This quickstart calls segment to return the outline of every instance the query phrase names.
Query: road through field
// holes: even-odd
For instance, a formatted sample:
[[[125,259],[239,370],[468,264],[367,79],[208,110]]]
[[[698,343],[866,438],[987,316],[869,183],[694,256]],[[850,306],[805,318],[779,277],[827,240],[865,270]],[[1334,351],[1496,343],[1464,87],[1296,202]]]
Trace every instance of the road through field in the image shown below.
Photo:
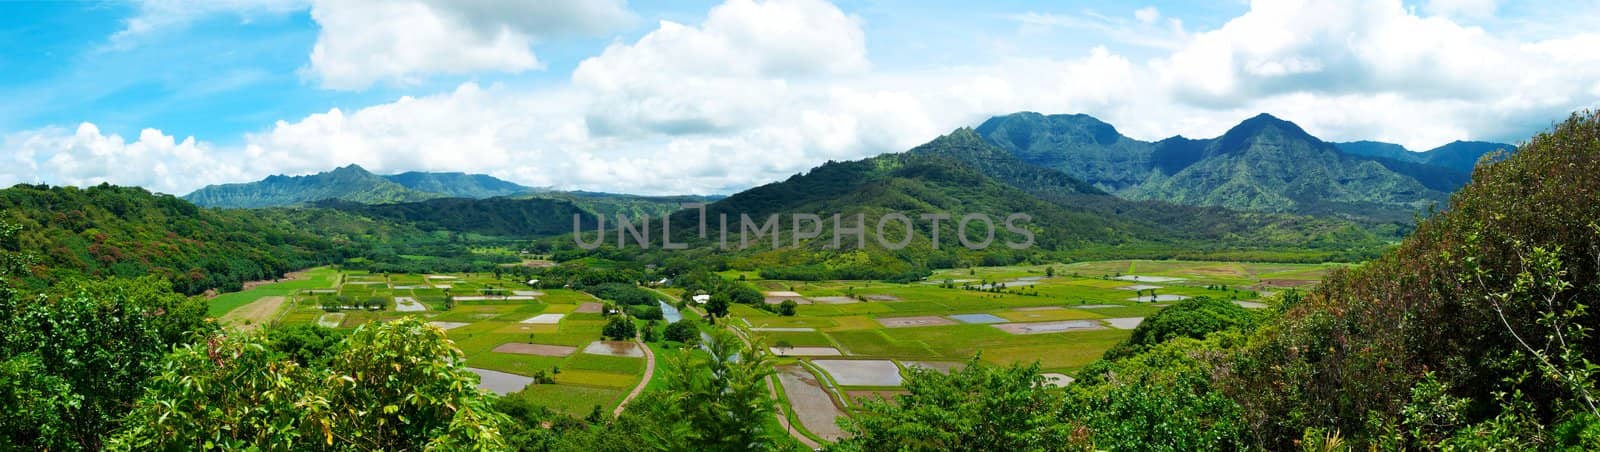
[[[223,315],[220,320],[225,324],[233,324],[244,330],[252,330],[271,320],[282,306],[287,297],[281,296],[266,296],[231,311]]]
[[[652,380],[656,365],[656,358],[654,352],[646,344],[636,339],[635,342],[640,349],[645,353],[646,363],[646,368],[642,378],[638,384],[619,404],[613,413],[613,417],[620,416],[630,402],[642,392],[650,381]]]

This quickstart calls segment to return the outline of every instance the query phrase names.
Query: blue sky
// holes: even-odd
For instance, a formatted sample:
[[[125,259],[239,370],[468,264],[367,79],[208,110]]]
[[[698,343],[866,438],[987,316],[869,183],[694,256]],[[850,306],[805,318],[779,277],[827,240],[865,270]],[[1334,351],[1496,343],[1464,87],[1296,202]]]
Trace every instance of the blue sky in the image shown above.
[[[727,193],[783,177],[824,162],[898,151],[995,114],[1022,110],[1094,114],[1136,138],[1218,135],[1234,122],[1263,111],[1291,120],[1328,140],[1376,139],[1424,149],[1460,138],[1516,142],[1600,97],[1600,36],[1588,30],[1600,9],[1590,2],[1499,2],[1491,0],[1290,0],[1266,2],[1023,2],[755,0],[702,1],[316,0],[153,0],[125,2],[4,2],[0,11],[0,107],[0,183],[90,184],[107,181],[181,194],[205,184],[247,181],[277,173],[302,174],[355,162],[379,172],[422,170],[483,172],[533,186],[646,193]]]

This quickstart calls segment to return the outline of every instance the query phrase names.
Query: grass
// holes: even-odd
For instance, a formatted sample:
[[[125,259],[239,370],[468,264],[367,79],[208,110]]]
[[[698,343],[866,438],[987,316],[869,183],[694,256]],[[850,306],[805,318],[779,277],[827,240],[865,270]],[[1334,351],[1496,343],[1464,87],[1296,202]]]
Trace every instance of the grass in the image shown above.
[[[606,414],[617,406],[629,390],[622,389],[564,385],[558,384],[529,385],[520,392],[513,394],[536,404],[570,415],[581,418],[593,411],[595,406],[599,406]]]
[[[891,357],[928,357],[939,356],[924,343],[917,341],[908,341],[893,339],[886,335],[883,330],[852,330],[827,333],[853,355]]]
[[[561,373],[554,376],[557,383],[564,385],[575,386],[614,388],[630,390],[638,383],[641,375],[629,375],[606,372],[583,370],[568,370],[564,367]]]
[[[624,357],[588,354],[580,351],[572,355],[562,370],[585,370],[623,374],[639,375],[643,373],[645,366],[645,358]]]
[[[819,346],[832,347],[836,345],[825,335],[819,332],[755,332],[758,336],[763,338],[766,345],[770,347],[775,347],[779,341],[784,341],[793,346],[799,347],[810,346]]]
[[[305,270],[305,279],[286,281],[261,285],[245,291],[235,292],[219,295],[208,302],[208,316],[215,317],[220,317],[228,312],[266,296],[287,296],[295,293],[302,289],[318,289],[333,288],[339,272],[327,267],[318,267]]]

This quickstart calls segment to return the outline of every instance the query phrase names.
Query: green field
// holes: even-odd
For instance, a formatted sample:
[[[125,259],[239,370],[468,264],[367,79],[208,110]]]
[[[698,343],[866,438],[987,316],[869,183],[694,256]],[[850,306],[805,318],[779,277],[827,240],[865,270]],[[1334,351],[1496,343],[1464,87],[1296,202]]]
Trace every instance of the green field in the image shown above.
[[[731,315],[769,345],[781,340],[793,346],[833,346],[849,357],[961,361],[980,354],[982,360],[1002,364],[1039,362],[1046,371],[1069,373],[1096,360],[1105,351],[1132,333],[1106,322],[1101,329],[1038,334],[1013,334],[986,324],[966,324],[946,316],[985,313],[1006,322],[1019,323],[1149,317],[1173,301],[1149,302],[1150,288],[1162,296],[1207,297],[1258,302],[1284,286],[1309,286],[1342,265],[1275,264],[1222,262],[1123,260],[1048,265],[1030,265],[940,270],[923,282],[902,284],[873,281],[800,281],[750,280],[763,291],[791,291],[816,302],[798,306],[798,316],[784,317],[750,306],[733,306]],[[877,321],[903,317],[939,317],[951,324],[889,328]],[[1134,276],[1178,279],[1150,282],[1117,279]],[[810,328],[815,331],[762,331],[773,328]],[[999,291],[984,290],[987,284],[1004,284]],[[855,300],[839,303],[839,296]]]
[[[245,291],[235,292],[218,295],[209,301],[208,316],[217,317],[239,307],[267,296],[289,296],[303,289],[321,289],[334,287],[340,273],[328,267],[318,267],[303,271],[305,279],[291,280],[261,285]]]
[[[1145,261],[1108,261],[1066,264],[968,268],[939,271],[925,281],[905,284],[874,281],[786,281],[745,279],[763,291],[795,292],[809,302],[798,306],[796,316],[781,316],[754,306],[732,305],[729,324],[770,347],[780,343],[799,348],[835,348],[843,359],[891,361],[902,367],[913,361],[961,362],[975,357],[994,364],[1037,363],[1047,372],[1071,373],[1092,362],[1132,333],[1128,326],[1110,321],[1151,316],[1173,301],[1149,302],[1149,288],[1162,296],[1209,297],[1259,302],[1282,287],[1311,285],[1340,266],[1217,262]],[[428,321],[460,323],[446,333],[465,354],[468,366],[528,376],[543,372],[555,378],[554,384],[530,385],[515,395],[575,416],[587,415],[596,406],[611,411],[638,382],[645,369],[644,359],[586,354],[581,348],[599,339],[605,320],[600,314],[574,312],[581,303],[598,301],[591,294],[571,290],[538,290],[533,299],[468,299],[493,294],[535,293],[525,285],[484,274],[419,275],[415,274],[371,274],[320,268],[307,271],[305,279],[269,284],[212,299],[211,312],[216,316],[266,296],[288,296],[279,324],[328,322],[346,330],[368,322],[418,315]],[[989,324],[962,322],[963,318],[1022,325],[1044,322],[1086,322],[1094,328],[1020,335]],[[572,347],[578,350],[565,357],[498,352],[494,349],[510,342]],[[386,300],[382,310],[346,309],[331,317],[322,305],[373,298]],[[395,297],[411,297],[427,308],[419,312],[397,312]],[[661,370],[670,367],[676,351],[651,343]],[[564,314],[557,324],[528,324],[521,321],[542,314]],[[793,356],[780,358],[784,363],[825,358]],[[661,288],[662,295],[677,299],[681,289]],[[840,386],[846,390],[891,390],[895,388]],[[1134,276],[1168,278],[1153,282],[1126,280]],[[453,309],[444,310],[447,294],[458,298]],[[917,318],[929,324],[898,325],[905,318]],[[647,390],[657,390],[662,385],[657,381],[648,383]]]
[[[263,296],[282,295],[292,298],[279,324],[315,323],[331,313],[323,309],[323,303],[336,304],[341,296],[357,301],[377,297],[387,302],[382,310],[340,309],[337,327],[349,330],[368,322],[392,320],[413,315],[428,321],[465,324],[446,330],[446,334],[465,355],[467,366],[527,376],[543,371],[555,379],[555,384],[532,384],[516,395],[576,416],[586,416],[596,404],[609,412],[638,383],[645,369],[645,358],[584,354],[583,347],[600,339],[604,320],[600,314],[572,313],[581,303],[598,301],[587,293],[562,289],[534,289],[515,281],[496,279],[491,274],[414,275],[408,274],[378,275],[321,268],[313,270],[310,279],[261,286],[248,291],[217,297],[230,303],[226,306],[213,302],[213,312],[223,312]],[[499,345],[518,343],[573,347],[577,349],[568,356],[545,356],[494,351]],[[397,312],[395,297],[412,297],[426,307],[426,311]],[[564,314],[562,320],[553,324],[520,323],[539,314]],[[467,299],[463,297],[484,297],[487,292],[533,299]],[[444,311],[446,292],[458,298],[453,308]],[[536,295],[514,295],[518,291]]]

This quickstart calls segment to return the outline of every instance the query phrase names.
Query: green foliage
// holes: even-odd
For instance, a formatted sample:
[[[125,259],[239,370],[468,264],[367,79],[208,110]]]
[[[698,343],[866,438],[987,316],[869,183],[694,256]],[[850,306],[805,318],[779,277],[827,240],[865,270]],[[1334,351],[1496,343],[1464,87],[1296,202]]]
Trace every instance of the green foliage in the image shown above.
[[[1203,297],[1197,297],[1178,302],[1143,320],[1133,332],[1131,337],[1106,353],[1106,359],[1115,359],[1137,353],[1146,348],[1181,337],[1200,339],[1211,333],[1235,329],[1249,330],[1257,321],[1256,315],[1230,301]]]
[[[663,424],[646,433],[647,437],[655,437],[644,446],[663,450],[770,450],[786,432],[768,430],[775,403],[768,392],[765,379],[774,372],[769,357],[759,346],[746,346],[729,332],[717,329],[701,348],[686,350],[667,358],[675,361],[659,376],[665,383],[663,390],[638,402],[637,417]],[[623,417],[633,417],[636,409],[630,408]]]
[[[325,368],[342,349],[347,332],[312,324],[293,324],[286,326],[273,328],[266,330],[264,343],[270,349],[280,353],[300,366],[314,369]]]
[[[688,318],[685,318],[679,321],[668,324],[664,331],[664,339],[668,341],[683,343],[693,343],[698,341],[699,337],[699,329],[698,322]]]
[[[782,316],[795,316],[798,304],[793,299],[786,299],[779,304],[778,313]]]
[[[580,216],[583,227],[592,230],[594,226],[594,217],[569,202],[543,199],[492,198],[488,199],[443,198],[411,202],[375,204],[335,200],[316,201],[312,206],[342,211],[365,217],[396,221],[411,224],[428,231],[446,231],[525,239],[572,233],[574,216]]]
[[[659,327],[659,319],[655,320],[649,320],[645,325],[642,332],[642,341],[651,343],[658,342],[661,338],[661,331]]]
[[[630,283],[609,282],[585,288],[586,291],[604,300],[612,301],[620,305],[629,306],[645,306],[656,307],[658,298],[653,292],[636,286]]]
[[[0,385],[0,418],[1,435],[22,448],[63,449],[99,449],[105,434],[116,428],[129,405],[142,393],[145,382],[156,373],[161,357],[175,345],[215,327],[204,318],[205,303],[173,293],[166,282],[151,276],[137,280],[75,281],[63,284],[44,297],[25,297],[10,288],[0,288]]]
[[[462,355],[440,330],[412,317],[390,322],[362,325],[347,338],[341,352],[323,369],[310,369],[280,358],[259,335],[213,337],[205,343],[182,346],[168,357],[109,448],[116,450],[181,449],[237,449],[242,448],[336,450],[458,449],[495,450],[506,448],[499,431],[507,419],[492,409],[490,397],[476,389],[476,376],[464,368]]]
[[[1078,381],[1069,386],[1068,420],[1086,427],[1096,448],[1104,450],[1225,450],[1245,448],[1248,444],[1241,408],[1214,384],[1214,369],[1225,368],[1244,338],[1236,332],[1228,332],[1200,341],[1183,337],[1153,344],[1139,353],[1114,361],[1097,362],[1080,372]]]
[[[711,296],[706,305],[706,312],[714,318],[727,316],[730,306],[730,297],[725,293],[716,293]]]
[[[603,337],[615,340],[631,340],[635,338],[637,334],[637,330],[635,324],[629,319],[624,316],[613,316],[603,328],[602,333]]]
[[[991,367],[973,359],[965,368],[946,374],[920,367],[910,368],[904,384],[907,394],[894,396],[894,400],[865,399],[855,417],[839,419],[840,425],[852,435],[836,444],[837,450],[939,450],[1093,450],[1089,443],[1076,430],[1075,426],[1061,421],[1064,398],[1057,392],[1043,389],[1045,380],[1036,366]]]
[[[1357,447],[1389,441],[1391,429],[1402,433],[1401,444],[1422,444],[1446,436],[1462,441],[1477,438],[1493,443],[1462,443],[1466,449],[1552,441],[1540,428],[1594,416],[1594,364],[1600,341],[1589,331],[1600,319],[1587,305],[1600,291],[1597,269],[1600,263],[1600,190],[1600,116],[1585,112],[1536,137],[1504,161],[1478,167],[1473,182],[1454,195],[1448,210],[1429,218],[1393,252],[1355,270],[1335,272],[1316,290],[1286,310],[1281,321],[1261,330],[1225,385],[1244,409],[1253,434],[1266,448],[1287,448],[1309,428],[1336,429]],[[1418,406],[1417,394],[1466,400],[1466,409]],[[1462,426],[1454,435],[1441,428],[1419,428],[1418,420],[1442,417]]]
[[[171,287],[184,294],[198,294],[209,289],[238,290],[245,281],[279,278],[288,271],[326,262],[334,254],[329,240],[298,230],[271,227],[255,220],[250,213],[201,209],[173,196],[153,194],[142,189],[102,185],[86,188],[19,185],[0,191],[0,219],[17,228],[15,235],[1,245],[8,250],[26,250],[34,254],[38,265],[30,267],[27,282],[35,290],[77,275],[98,278],[158,275],[171,283]]]
[[[631,305],[625,307],[625,312],[630,316],[642,320],[660,320],[664,319],[664,314],[659,306],[649,305]]]
[[[542,191],[526,195],[526,197],[568,201],[584,210],[608,219],[608,224],[620,214],[632,219],[642,218],[647,215],[654,219],[663,218],[680,209],[684,203],[709,203],[721,198],[698,196],[643,196],[575,191],[570,192],[560,191]]]

